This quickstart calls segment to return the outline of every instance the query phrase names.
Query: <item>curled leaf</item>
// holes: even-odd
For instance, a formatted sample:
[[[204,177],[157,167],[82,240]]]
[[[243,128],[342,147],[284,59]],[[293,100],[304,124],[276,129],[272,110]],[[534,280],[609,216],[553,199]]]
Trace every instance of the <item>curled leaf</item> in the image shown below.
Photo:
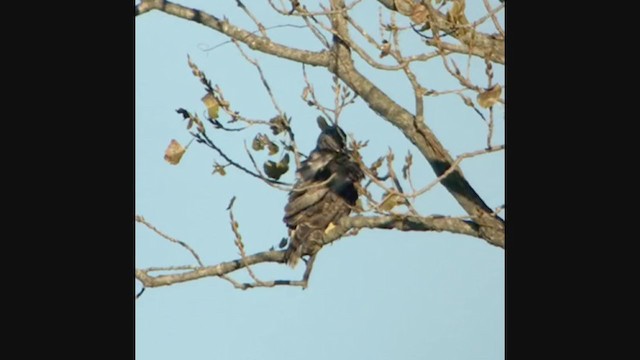
[[[397,194],[395,194],[389,195],[385,193],[385,196],[383,197],[384,201],[382,203],[379,207],[381,210],[385,211],[389,211],[395,207],[399,205],[404,205],[405,201],[403,197]]]
[[[225,176],[226,174],[225,166],[223,166],[217,163],[214,164],[214,169],[212,173],[212,175],[218,173],[222,176]],[[235,200],[235,196],[230,204],[230,207],[232,203],[233,205],[233,200]]]
[[[189,119],[191,117],[190,113],[186,110],[182,108],[180,108],[175,111],[183,116],[183,119]]]
[[[422,4],[415,4],[412,10],[411,19],[411,21],[415,23],[416,24],[421,24],[426,23],[428,16],[428,11],[426,6]]]
[[[186,151],[186,149],[174,139],[172,139],[169,145],[165,151],[164,159],[168,162],[173,165],[177,165]]]
[[[303,90],[301,96],[304,101],[307,101],[307,98],[310,93],[311,90],[310,90],[309,86],[306,86]]]
[[[273,179],[277,180],[284,174],[289,170],[289,154],[287,153],[279,162],[275,162],[270,160],[264,163],[263,168],[267,176]]]
[[[285,248],[288,242],[288,239],[285,237],[283,237],[280,242],[278,246],[281,249]]]
[[[501,93],[502,89],[500,85],[496,84],[491,88],[486,90],[482,93],[477,96],[477,100],[478,104],[484,108],[489,108],[493,106],[500,98]]]
[[[273,118],[269,120],[270,125],[270,129],[272,130],[273,135],[277,135],[283,131],[287,128],[286,122],[283,116],[278,115]]]
[[[278,153],[279,149],[278,145],[271,141],[269,141],[267,145],[269,155],[273,155],[277,153]]]
[[[212,119],[217,119],[219,115],[218,114],[220,105],[217,99],[212,93],[209,92],[201,99],[207,108],[209,117]]]
[[[259,133],[254,138],[252,142],[252,146],[253,150],[258,151],[263,150],[266,144],[264,140],[264,135],[263,135]]]
[[[414,3],[414,1],[412,0],[394,0],[394,3],[397,11],[406,16],[411,16]]]
[[[447,18],[450,23],[462,25],[468,24],[468,21],[465,15],[465,9],[466,5],[465,0],[454,0],[452,7],[447,14]]]

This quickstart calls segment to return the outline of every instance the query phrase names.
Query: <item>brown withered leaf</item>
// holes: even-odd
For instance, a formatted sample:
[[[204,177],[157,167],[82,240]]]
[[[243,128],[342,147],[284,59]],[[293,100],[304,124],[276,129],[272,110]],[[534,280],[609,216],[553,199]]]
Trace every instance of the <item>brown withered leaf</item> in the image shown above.
[[[448,11],[447,16],[448,21],[452,23],[457,24],[464,25],[469,23],[466,17],[465,13],[465,9],[466,5],[465,0],[454,0],[452,8]]]
[[[262,167],[264,169],[264,173],[269,177],[276,180],[280,179],[280,175],[281,177],[285,172],[278,169],[278,163],[275,163],[277,162],[271,160],[267,160]]]
[[[364,210],[361,199],[358,198],[356,201],[355,205],[353,207],[353,211],[357,213],[361,213],[365,211]]]
[[[219,164],[216,162],[214,165],[214,169],[212,173],[212,175],[218,173],[222,176],[225,176],[226,174],[225,166],[223,166]],[[235,197],[234,198],[235,200]],[[232,205],[232,202],[231,203]]]
[[[307,98],[310,93],[310,89],[309,86],[306,86],[303,90],[301,96],[304,101],[307,101]]]
[[[383,196],[384,201],[382,203],[379,207],[381,210],[385,211],[389,211],[395,207],[399,205],[403,205],[405,202],[403,197],[397,194],[389,195],[385,193],[384,198]]]
[[[268,149],[268,153],[269,155],[273,155],[279,152],[279,148],[278,145],[271,141],[268,141],[267,147]]]
[[[290,169],[288,165],[289,161],[289,154],[287,153],[279,162],[275,162],[270,160],[264,163],[263,168],[267,176],[273,179],[277,180]]]
[[[394,3],[397,11],[406,16],[411,16],[414,3],[414,1],[412,0],[394,0]]]
[[[270,125],[270,129],[272,130],[273,135],[277,135],[283,131],[287,128],[285,119],[280,115],[278,115],[269,120]]]
[[[486,90],[482,93],[477,96],[477,100],[478,104],[484,108],[489,108],[493,106],[500,98],[501,93],[502,89],[500,85],[496,84],[491,88]]]
[[[199,133],[205,134],[205,129],[203,124],[198,118],[196,123],[197,125],[197,129]]]
[[[165,152],[164,160],[173,165],[177,165],[186,151],[186,149],[173,138],[170,143]]]
[[[258,151],[263,150],[266,144],[264,140],[264,135],[263,135],[259,133],[254,138],[252,142],[252,146],[253,150]]]
[[[215,96],[211,93],[208,93],[201,99],[207,108],[209,117],[212,119],[217,119],[219,115],[218,116],[220,106],[218,101]]]
[[[422,4],[415,4],[412,11],[411,17],[411,21],[415,23],[416,24],[422,24],[426,22],[428,17],[428,11],[426,6]]]

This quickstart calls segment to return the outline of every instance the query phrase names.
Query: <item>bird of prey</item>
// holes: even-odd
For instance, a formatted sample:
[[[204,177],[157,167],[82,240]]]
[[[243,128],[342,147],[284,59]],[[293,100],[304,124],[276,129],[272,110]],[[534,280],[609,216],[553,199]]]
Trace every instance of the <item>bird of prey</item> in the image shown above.
[[[337,125],[329,126],[323,117],[318,117],[318,124],[321,130],[316,147],[302,163],[296,173],[297,181],[289,195],[289,199],[285,209],[284,221],[289,229],[290,242],[285,256],[286,262],[293,268],[303,255],[314,255],[322,246],[322,240],[325,232],[333,222],[334,226],[340,218],[349,215],[358,198],[358,194],[355,184],[359,183],[364,177],[362,170],[353,159],[351,153],[346,146],[346,136],[343,130]]]

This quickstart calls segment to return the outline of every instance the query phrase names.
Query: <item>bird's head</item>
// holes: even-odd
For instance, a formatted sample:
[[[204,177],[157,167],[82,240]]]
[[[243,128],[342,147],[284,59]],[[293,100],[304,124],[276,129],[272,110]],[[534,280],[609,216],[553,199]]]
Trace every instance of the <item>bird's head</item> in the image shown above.
[[[337,125],[328,125],[323,117],[318,117],[317,121],[319,126],[322,131],[317,140],[316,150],[323,151],[331,151],[339,153],[346,153],[346,135],[342,129]]]

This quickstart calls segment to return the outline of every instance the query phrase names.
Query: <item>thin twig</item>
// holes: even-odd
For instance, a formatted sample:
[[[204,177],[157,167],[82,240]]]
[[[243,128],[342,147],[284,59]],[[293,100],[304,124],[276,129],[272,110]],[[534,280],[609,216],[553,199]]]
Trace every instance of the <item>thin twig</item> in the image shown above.
[[[245,264],[245,267],[251,278],[258,284],[263,285],[263,281],[259,280],[248,264],[246,264],[245,260],[247,256],[244,249],[244,245],[242,241],[242,237],[238,230],[239,224],[234,218],[232,206],[229,206],[229,212],[231,227],[233,232],[235,236],[235,240],[234,243],[239,250],[240,251],[241,259]],[[229,204],[233,206],[233,203]]]
[[[144,272],[165,271],[172,271],[191,270],[196,269],[200,267],[201,266],[186,265],[182,265],[184,266],[177,266],[157,267],[150,267],[142,270],[146,271]]]
[[[240,0],[236,0],[237,5],[247,14],[256,25],[263,36],[263,37],[268,39],[269,38],[264,26],[260,22],[253,14]]]
[[[201,267],[205,267],[197,253],[187,244],[181,241],[167,235],[162,232],[148,222],[140,215],[135,215],[135,221],[140,223],[146,226],[150,229],[155,232],[162,237],[171,242],[176,243],[180,245],[189,251],[193,256]]]
[[[257,173],[251,171],[231,159],[220,149],[210,140],[206,134],[194,134],[196,137],[198,142],[204,143],[208,146],[217,151],[220,156],[221,156],[228,162],[235,167],[252,176],[262,180],[269,183],[270,185],[275,184],[283,185],[287,186],[291,186],[291,184],[284,182],[276,180],[269,179]]]
[[[501,145],[466,153],[459,155],[448,169],[437,178],[423,188],[412,194],[407,195],[411,197],[416,197],[428,191],[436,185],[453,172],[463,160],[469,158],[493,152],[499,151],[504,149],[506,147],[504,145]]]
[[[494,108],[492,105],[489,109],[489,120],[488,125],[487,144],[487,148],[491,148],[491,146],[494,128]]]
[[[214,50],[217,48],[222,46],[228,44],[232,43],[232,40],[227,40],[210,47],[205,47],[205,44],[199,44],[198,46],[200,50],[207,52]],[[302,25],[286,24],[281,24],[279,25],[271,26],[264,29],[269,30],[280,28],[288,27],[301,29],[307,27]],[[255,30],[249,33],[254,35],[259,32],[261,32],[259,30]]]
[[[144,292],[146,288],[147,287],[142,287],[142,288],[138,294],[136,295],[136,299],[140,298],[140,297]]]
[[[277,189],[284,191],[291,191],[293,185],[291,184],[278,181],[277,182],[268,178],[262,174],[262,172],[259,168],[253,156],[249,150],[247,146],[246,141],[243,142],[245,151],[254,167],[255,170],[258,174],[258,178],[262,179],[266,184]],[[288,187],[282,187],[278,185],[285,185]]]
[[[310,12],[305,8],[299,7],[295,9],[299,11],[299,13],[297,13],[286,10],[279,9],[278,7],[273,4],[272,0],[267,0],[273,9],[277,12],[282,15],[291,16],[323,16],[343,13],[347,14],[346,13],[353,8],[363,0],[356,0],[351,3],[347,5],[342,9],[336,10],[327,10],[323,9],[322,11],[316,12]]]
[[[306,289],[308,285],[308,281],[310,277],[313,267],[313,265],[316,259],[318,252],[317,252],[312,255],[311,255],[309,259],[306,263],[306,267],[305,271],[303,275],[302,283],[304,283],[303,287],[301,288]]]
[[[474,24],[478,22],[480,20],[487,16],[490,16],[494,25],[497,30],[501,35],[504,39],[505,35],[505,34],[504,30],[500,24],[495,14],[504,8],[505,4],[501,3],[496,9],[491,9],[491,7],[488,0],[483,0],[484,5],[488,12],[488,14],[474,23]]]
[[[315,92],[313,86],[310,82],[307,76],[305,64],[302,64],[303,79],[304,79],[306,86],[308,90],[308,94],[311,95],[313,103],[312,105],[317,109],[322,112],[322,113],[326,118],[330,119],[334,118],[333,117],[329,115],[328,111],[332,111],[332,110],[325,107],[319,102],[315,95]]]
[[[271,89],[257,60],[250,57],[245,53],[240,44],[237,40],[233,39],[232,41],[236,46],[240,52],[243,57],[249,62],[256,67],[259,73],[262,83],[270,97],[272,103],[280,116],[284,116],[283,112],[280,108]]]

